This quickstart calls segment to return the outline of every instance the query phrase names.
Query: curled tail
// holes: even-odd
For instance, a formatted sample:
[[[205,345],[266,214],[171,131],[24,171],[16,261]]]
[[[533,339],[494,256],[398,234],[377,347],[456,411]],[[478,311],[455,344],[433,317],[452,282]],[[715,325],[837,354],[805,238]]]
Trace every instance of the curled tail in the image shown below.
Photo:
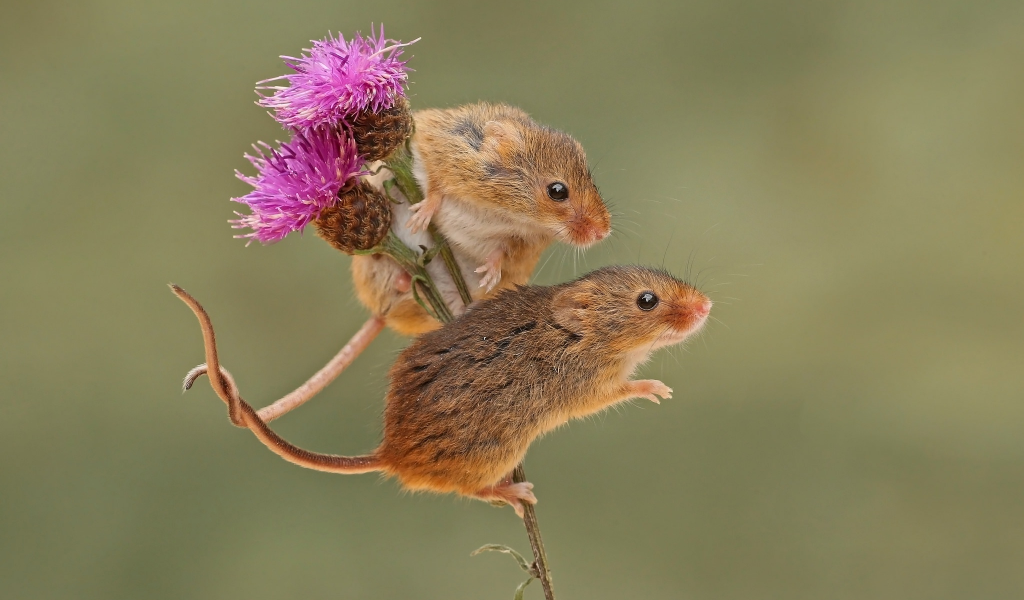
[[[273,403],[258,410],[257,413],[261,420],[268,423],[305,403],[327,386],[358,357],[385,327],[384,318],[373,315],[333,358],[322,368],[304,383],[294,390]],[[190,370],[186,375],[183,382],[183,389],[187,391],[200,376],[207,374],[208,369],[205,363]]]
[[[199,321],[203,333],[207,368],[211,386],[228,407],[229,418],[236,426],[248,428],[273,452],[290,462],[311,469],[333,473],[352,474],[364,473],[382,470],[383,465],[380,459],[374,454],[353,457],[315,453],[297,447],[280,437],[263,421],[255,410],[241,398],[234,380],[228,371],[220,366],[212,322],[203,307],[189,294],[177,285],[171,284],[171,289],[194,313]]]

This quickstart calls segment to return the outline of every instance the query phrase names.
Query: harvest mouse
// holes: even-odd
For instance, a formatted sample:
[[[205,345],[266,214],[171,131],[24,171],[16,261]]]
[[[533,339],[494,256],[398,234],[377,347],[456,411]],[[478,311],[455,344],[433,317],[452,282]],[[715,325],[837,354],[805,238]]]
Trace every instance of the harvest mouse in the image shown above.
[[[474,300],[489,297],[499,290],[527,283],[543,251],[556,239],[582,249],[605,238],[610,232],[610,215],[591,177],[583,147],[568,134],[536,124],[524,111],[511,106],[481,103],[446,109],[414,111],[415,132],[411,139],[413,170],[426,199],[414,206],[404,202],[392,205],[392,231],[410,248],[433,247],[433,238],[424,229],[431,220],[449,243]],[[418,304],[412,294],[409,274],[388,256],[353,255],[352,272],[356,295],[373,315],[332,360],[299,388],[258,412],[267,422],[301,405],[333,381],[387,325],[404,335],[420,335],[441,325]],[[441,294],[456,315],[466,307],[442,261],[436,259],[426,266]],[[385,168],[367,180],[378,188],[393,175]],[[201,364],[186,375],[185,389],[208,370]],[[405,199],[394,188],[389,193],[401,200]]]
[[[606,237],[610,230],[610,217],[591,175],[582,146],[568,134],[537,124],[523,111],[510,105],[478,103],[445,110],[431,109],[414,112],[415,130],[411,140],[414,173],[426,199],[410,208],[414,213],[407,226],[414,232],[425,229],[431,220],[456,249],[483,265],[475,270],[482,275],[480,286],[492,290],[502,278],[503,269],[515,283],[523,283],[533,267],[519,264],[525,259],[534,261],[554,238],[584,248]]]
[[[672,390],[658,380],[630,380],[637,367],[657,349],[682,342],[704,325],[713,303],[701,292],[663,271],[631,266],[602,268],[569,283],[552,286],[526,286],[500,292],[496,297],[473,304],[465,313],[441,329],[422,335],[403,351],[390,370],[382,439],[376,451],[358,457],[312,453],[280,439],[239,395],[231,375],[219,366],[212,324],[201,305],[179,287],[171,288],[196,314],[203,329],[208,364],[213,365],[211,384],[228,406],[233,424],[250,428],[267,447],[290,462],[315,470],[348,474],[378,471],[397,478],[405,489],[451,492],[488,501],[510,503],[522,517],[523,503],[536,503],[530,482],[512,483],[510,474],[535,438],[573,419],[588,416],[631,398],[670,398]]]

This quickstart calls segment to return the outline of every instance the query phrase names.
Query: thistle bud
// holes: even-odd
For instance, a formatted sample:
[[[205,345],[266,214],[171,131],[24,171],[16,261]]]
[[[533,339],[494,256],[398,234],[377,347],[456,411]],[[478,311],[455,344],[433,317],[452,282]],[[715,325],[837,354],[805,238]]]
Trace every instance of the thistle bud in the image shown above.
[[[352,132],[359,154],[369,162],[385,159],[412,134],[413,124],[408,101],[403,97],[398,97],[393,107],[376,112],[369,110],[364,111],[355,117],[352,127]]]
[[[351,255],[356,251],[367,250],[379,244],[387,234],[391,224],[391,212],[390,203],[385,195],[365,181],[359,180],[354,186],[339,193],[337,202],[322,210],[314,223],[318,235],[339,250]]]

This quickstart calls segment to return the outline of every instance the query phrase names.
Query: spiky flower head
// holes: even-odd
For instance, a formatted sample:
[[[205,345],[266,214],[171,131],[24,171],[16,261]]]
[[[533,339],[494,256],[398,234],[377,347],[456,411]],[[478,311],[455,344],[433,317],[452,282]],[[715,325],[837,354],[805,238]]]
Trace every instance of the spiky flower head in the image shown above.
[[[244,155],[259,171],[254,178],[236,171],[236,177],[253,186],[254,190],[242,197],[231,200],[248,205],[252,212],[246,215],[236,212],[240,218],[231,221],[233,229],[249,228],[253,231],[235,236],[267,243],[279,241],[292,231],[300,231],[326,208],[337,202],[339,191],[355,183],[355,178],[368,173],[362,170],[363,159],[358,155],[354,141],[336,128],[324,127],[295,133],[293,139],[276,149],[262,142],[254,147],[256,155]]]
[[[273,111],[275,119],[286,127],[296,130],[337,124],[367,110],[377,112],[391,108],[397,99],[405,96],[403,85],[408,78],[405,60],[401,61],[402,48],[418,40],[405,44],[385,38],[382,26],[376,38],[371,28],[371,35],[364,38],[358,33],[347,42],[340,32],[336,39],[330,35],[325,39],[313,41],[313,46],[298,58],[282,56],[286,63],[295,73],[258,82],[257,90],[272,90],[274,94],[267,96],[262,94],[258,104]],[[263,85],[283,79],[288,81],[289,86]]]

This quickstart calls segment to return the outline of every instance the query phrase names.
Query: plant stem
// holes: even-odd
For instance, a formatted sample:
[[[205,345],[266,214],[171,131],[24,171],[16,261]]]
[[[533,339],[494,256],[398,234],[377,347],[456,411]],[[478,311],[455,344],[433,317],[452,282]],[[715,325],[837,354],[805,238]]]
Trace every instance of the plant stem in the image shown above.
[[[534,558],[533,568],[535,576],[540,580],[546,600],[554,600],[550,571],[534,506],[524,502],[524,521]],[[407,145],[398,149],[386,162],[387,167],[395,176],[395,183],[411,205],[423,200],[423,195],[412,173],[412,158]],[[414,257],[412,263],[422,271],[422,277],[410,270],[410,275],[424,288],[429,288],[426,294],[440,321],[447,323],[453,318],[451,312],[436,289],[430,276],[415,258],[415,254],[390,233],[386,241],[392,244],[396,243],[402,247],[405,253]],[[432,225],[429,231],[466,307],[473,301],[455,258],[447,241]],[[523,465],[519,464],[512,473],[513,482],[519,483],[526,481]],[[444,310],[440,310],[433,299],[439,300]],[[408,269],[403,259],[396,259]]]
[[[406,246],[393,232],[389,231],[382,242],[375,247],[359,253],[364,254],[376,254],[380,253],[388,255],[410,274],[416,299],[430,314],[443,323],[449,323],[454,317],[443,297],[438,291],[425,265],[430,259],[426,256],[415,252]],[[421,290],[429,309],[421,299],[419,293],[415,293],[416,288]]]
[[[395,183],[410,204],[415,204],[423,200],[424,196],[418,185],[412,172],[412,156],[407,144],[397,149],[384,164],[393,173]],[[446,239],[437,231],[435,226],[431,224],[429,230],[435,244],[456,286],[464,305],[468,307],[473,300],[454,255]]]
[[[462,275],[460,268],[448,243],[431,224],[430,231],[434,238],[435,243],[440,249],[439,253],[455,283],[463,303],[467,308],[473,301],[467,285]]]
[[[527,532],[534,558],[534,564],[535,576],[540,580],[544,594],[546,600],[554,600],[554,594],[551,581],[551,573],[549,568],[545,550],[541,536],[541,532],[534,506],[524,502],[524,515],[523,519]],[[513,482],[518,483],[525,482],[526,478],[523,465],[519,464],[513,472]]]

